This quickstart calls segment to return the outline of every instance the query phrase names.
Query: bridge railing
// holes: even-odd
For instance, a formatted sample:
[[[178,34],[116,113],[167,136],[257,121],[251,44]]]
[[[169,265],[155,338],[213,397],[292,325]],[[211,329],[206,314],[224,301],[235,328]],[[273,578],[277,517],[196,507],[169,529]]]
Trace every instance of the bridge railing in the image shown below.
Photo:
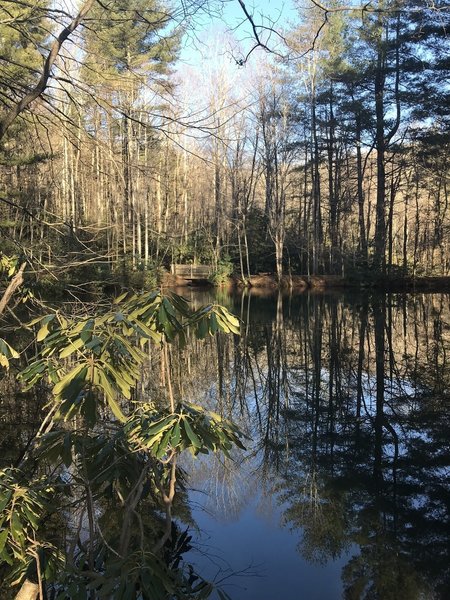
[[[213,265],[200,265],[178,264],[171,264],[171,273],[177,276],[188,279],[208,279],[213,273]]]

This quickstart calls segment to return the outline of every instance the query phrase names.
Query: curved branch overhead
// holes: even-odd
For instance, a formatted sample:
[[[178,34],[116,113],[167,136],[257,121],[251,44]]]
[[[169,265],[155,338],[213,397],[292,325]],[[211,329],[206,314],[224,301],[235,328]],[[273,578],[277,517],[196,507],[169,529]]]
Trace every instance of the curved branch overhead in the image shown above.
[[[78,13],[67,26],[62,29],[55,39],[45,60],[42,73],[35,87],[11,108],[9,109],[0,121],[0,140],[2,139],[10,126],[21,113],[28,108],[33,101],[40,97],[47,87],[51,74],[52,69],[64,43],[69,37],[79,26],[94,4],[94,0],[86,0]]]

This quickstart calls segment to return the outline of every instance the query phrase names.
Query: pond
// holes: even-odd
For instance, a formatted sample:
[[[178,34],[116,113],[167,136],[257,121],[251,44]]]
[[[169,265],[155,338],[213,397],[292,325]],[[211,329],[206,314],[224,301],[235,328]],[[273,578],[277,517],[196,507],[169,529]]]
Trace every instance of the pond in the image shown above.
[[[190,509],[177,513],[181,531],[189,527],[192,548],[186,557],[202,575],[218,582],[233,600],[297,600],[374,599],[387,600],[444,599],[450,597],[449,523],[450,407],[450,296],[442,294],[401,294],[309,293],[294,295],[252,293],[236,294],[183,290],[193,306],[217,301],[242,318],[241,336],[219,335],[204,341],[189,338],[187,348],[170,348],[173,391],[177,398],[205,406],[236,422],[246,435],[246,451],[234,450],[230,458],[207,455],[193,458],[188,454],[183,460]],[[40,420],[38,388],[32,398],[23,394],[14,395],[14,386],[5,379],[0,390],[0,465],[7,463],[23,450]],[[153,352],[143,373],[140,393],[147,398],[163,397],[158,350]]]
[[[222,336],[196,348],[195,365],[184,383],[184,393],[192,400],[232,417],[250,437],[247,453],[234,455],[233,460],[210,458],[187,461],[194,518],[200,529],[192,559],[203,573],[223,582],[223,587],[234,600],[373,598],[385,599],[449,598],[449,503],[450,307],[447,295],[393,295],[305,294],[294,296],[243,295],[218,298],[243,319],[242,337]],[[193,303],[209,300],[193,293]]]

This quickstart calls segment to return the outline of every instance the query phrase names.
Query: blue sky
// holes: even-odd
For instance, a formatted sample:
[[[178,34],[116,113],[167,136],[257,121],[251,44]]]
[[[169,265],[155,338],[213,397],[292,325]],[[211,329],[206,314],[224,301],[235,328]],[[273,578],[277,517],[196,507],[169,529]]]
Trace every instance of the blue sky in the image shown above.
[[[269,20],[276,21],[282,26],[288,18],[293,16],[294,12],[293,4],[292,0],[246,0],[245,5],[249,13],[253,14],[256,23],[268,23]],[[236,25],[244,20],[245,16],[242,9],[237,0],[227,0],[223,2],[224,10],[224,18],[232,25]]]
[[[188,33],[181,57],[184,62],[195,64],[208,53],[208,38],[213,38],[223,31],[229,31],[228,35],[236,40],[236,44],[240,44],[244,55],[255,44],[250,24],[237,0],[224,0],[214,5],[219,8],[209,15],[205,14],[197,20],[195,28]],[[293,0],[244,0],[247,11],[252,15],[255,25],[268,28],[273,27],[274,30],[281,29],[287,26],[288,22],[294,20],[295,12]],[[271,35],[268,45],[273,48],[279,41],[275,33],[269,34],[267,30],[259,29],[259,33],[263,39],[265,35]],[[224,48],[225,53],[230,49]]]

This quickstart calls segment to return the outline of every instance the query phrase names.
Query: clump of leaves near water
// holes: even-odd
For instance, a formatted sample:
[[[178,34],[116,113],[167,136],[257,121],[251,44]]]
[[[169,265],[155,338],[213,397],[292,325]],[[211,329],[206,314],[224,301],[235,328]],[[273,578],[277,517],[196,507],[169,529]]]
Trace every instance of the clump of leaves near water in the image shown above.
[[[36,329],[37,356],[18,376],[26,390],[43,383],[49,387],[51,396],[41,427],[17,471],[0,470],[0,574],[17,586],[28,579],[56,597],[76,600],[96,598],[139,599],[208,598],[215,589],[181,560],[188,544],[173,520],[173,510],[183,510],[182,496],[174,503],[180,479],[177,458],[185,449],[193,453],[223,452],[228,455],[234,447],[243,448],[243,435],[232,422],[198,406],[175,401],[170,387],[166,406],[137,402],[136,391],[149,344],[156,345],[163,354],[167,345],[176,340],[184,346],[190,331],[200,339],[218,332],[239,334],[239,321],[222,306],[209,305],[193,311],[185,299],[177,295],[153,292],[140,295],[123,295],[103,314],[73,320],[58,312],[39,317],[27,325]],[[67,517],[67,531],[63,540],[55,531],[64,511]],[[9,360],[16,357],[14,350],[2,347]],[[36,465],[48,475],[36,477]],[[226,598],[224,591],[216,590],[220,598]]]
[[[19,583],[28,572],[36,569],[36,563],[40,565],[43,577],[48,578],[55,577],[57,569],[61,567],[62,557],[58,551],[50,542],[42,542],[38,540],[38,532],[52,497],[55,493],[55,487],[50,487],[45,478],[39,478],[30,485],[20,470],[10,468],[0,471],[0,560],[11,567],[9,575],[13,583]]]
[[[221,451],[228,456],[233,446],[246,450],[241,441],[242,434],[232,422],[211,411],[207,411],[199,406],[184,404],[180,404],[175,412],[164,414],[150,406],[140,407],[127,422],[124,428],[130,442],[136,450],[145,450],[160,459],[172,453],[179,453],[187,449],[195,456],[200,453],[204,454]]]
[[[147,356],[145,346],[150,343],[163,344],[177,339],[185,346],[187,330],[193,329],[199,339],[220,332],[239,334],[239,321],[222,306],[209,305],[192,312],[185,299],[175,294],[165,297],[158,292],[140,295],[122,296],[116,301],[115,308],[101,316],[74,321],[69,321],[57,312],[34,320],[29,325],[39,326],[36,339],[43,344],[39,358],[27,367],[19,376],[28,389],[45,377],[53,386],[52,392],[58,408],[57,416],[66,420],[78,413],[85,417],[90,424],[95,424],[97,412],[102,403],[108,405],[118,420],[125,422],[126,418],[119,404],[119,398],[131,399],[133,390],[141,375],[141,367]]]

